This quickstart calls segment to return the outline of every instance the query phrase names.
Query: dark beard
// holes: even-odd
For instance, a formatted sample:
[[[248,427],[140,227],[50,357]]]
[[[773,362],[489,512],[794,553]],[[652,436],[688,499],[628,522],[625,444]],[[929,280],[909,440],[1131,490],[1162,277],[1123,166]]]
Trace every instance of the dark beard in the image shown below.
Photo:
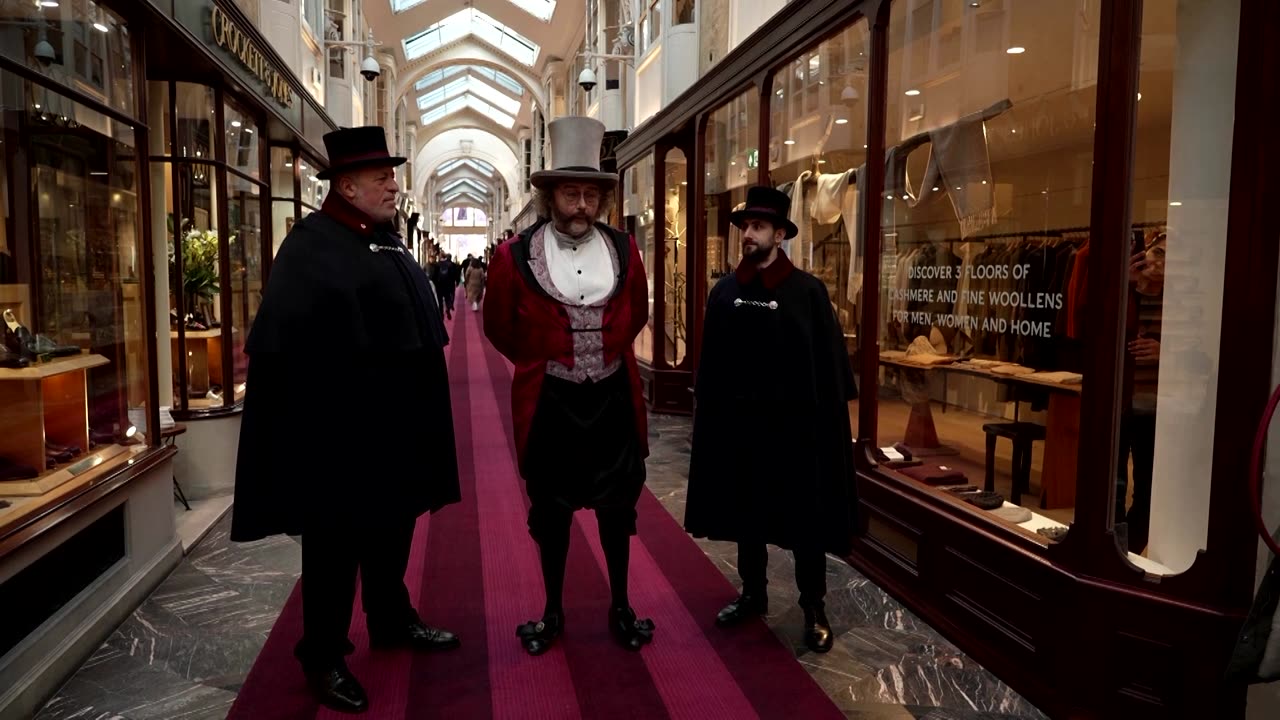
[[[757,265],[767,260],[773,248],[764,248],[757,245],[755,250],[748,253],[744,253],[742,262]]]

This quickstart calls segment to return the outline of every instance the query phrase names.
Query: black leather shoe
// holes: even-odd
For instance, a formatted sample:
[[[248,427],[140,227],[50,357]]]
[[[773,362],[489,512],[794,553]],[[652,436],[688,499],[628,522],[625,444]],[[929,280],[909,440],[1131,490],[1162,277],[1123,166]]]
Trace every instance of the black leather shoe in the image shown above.
[[[638,619],[634,610],[629,607],[616,607],[610,609],[608,619],[611,634],[620,645],[628,650],[637,651],[652,641],[655,626],[651,619]]]
[[[516,633],[529,656],[537,656],[546,652],[554,646],[556,640],[563,633],[564,625],[564,618],[562,613],[547,613],[541,621],[530,621],[518,627]]]
[[[804,634],[805,642],[809,649],[817,653],[825,653],[832,649],[834,637],[823,607],[804,608],[805,629]]]
[[[426,625],[420,621],[413,621],[399,631],[370,633],[370,646],[375,649],[406,648],[417,651],[436,651],[453,649],[460,646],[460,639],[452,632]]]
[[[305,671],[308,686],[314,697],[321,705],[339,712],[355,714],[365,712],[368,708],[368,700],[364,689],[343,663],[324,671]]]
[[[765,615],[768,610],[768,602],[767,595],[762,593],[758,594],[744,592],[736,599],[730,603],[717,614],[716,624],[722,627],[730,627],[738,625],[754,617]]]

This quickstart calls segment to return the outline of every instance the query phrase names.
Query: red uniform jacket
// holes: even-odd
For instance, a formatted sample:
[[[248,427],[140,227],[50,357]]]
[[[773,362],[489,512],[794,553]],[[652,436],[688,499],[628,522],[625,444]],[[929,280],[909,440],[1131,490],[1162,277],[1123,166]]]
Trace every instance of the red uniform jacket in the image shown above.
[[[522,463],[548,360],[555,360],[571,368],[574,364],[573,341],[568,314],[563,305],[545,292],[535,278],[529,264],[529,247],[533,234],[545,221],[540,222],[498,247],[490,261],[483,312],[485,333],[497,350],[515,364],[512,391],[512,410],[517,452]],[[647,280],[638,249],[628,234],[598,222],[597,226],[606,240],[614,243],[619,264],[619,282],[605,308],[603,318],[604,360],[606,364],[621,356],[630,382],[637,437],[643,456],[648,456],[647,418],[633,346],[634,340],[648,321],[648,299]]]

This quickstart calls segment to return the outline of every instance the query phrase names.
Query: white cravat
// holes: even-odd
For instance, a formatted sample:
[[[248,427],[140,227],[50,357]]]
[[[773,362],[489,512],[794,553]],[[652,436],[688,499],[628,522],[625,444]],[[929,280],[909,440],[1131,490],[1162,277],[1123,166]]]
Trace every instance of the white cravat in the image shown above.
[[[616,273],[604,238],[598,228],[594,228],[588,237],[580,241],[565,238],[555,231],[554,227],[548,224],[544,239],[544,251],[550,276],[557,290],[567,298],[581,305],[592,305],[609,297],[614,290]]]

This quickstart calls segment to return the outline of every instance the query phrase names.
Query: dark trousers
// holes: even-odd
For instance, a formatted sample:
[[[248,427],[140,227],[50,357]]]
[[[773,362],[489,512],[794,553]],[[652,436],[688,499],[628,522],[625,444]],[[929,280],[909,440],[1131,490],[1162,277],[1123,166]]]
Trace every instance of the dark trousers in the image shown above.
[[[417,618],[404,582],[416,520],[411,518],[368,525],[364,528],[318,524],[305,532],[302,542],[303,637],[295,652],[306,668],[325,669],[337,663],[353,649],[348,637],[353,608],[358,570],[361,582],[363,606],[371,635],[392,630]]]
[[[1130,414],[1122,415],[1120,431],[1116,489],[1115,523],[1127,523],[1128,547],[1130,552],[1141,553],[1147,545],[1149,532],[1156,423],[1155,414]],[[1130,476],[1128,464],[1132,455],[1132,506],[1126,510],[1126,498]]]
[[[438,293],[442,316],[446,310],[450,313],[454,312],[455,306],[456,287],[451,287],[439,286]]]
[[[821,547],[796,548],[793,552],[796,583],[800,592],[799,605],[804,608],[815,608],[823,606],[826,589],[826,556]],[[762,595],[766,593],[767,580],[768,549],[764,542],[745,541],[738,543],[738,567],[744,594]]]

